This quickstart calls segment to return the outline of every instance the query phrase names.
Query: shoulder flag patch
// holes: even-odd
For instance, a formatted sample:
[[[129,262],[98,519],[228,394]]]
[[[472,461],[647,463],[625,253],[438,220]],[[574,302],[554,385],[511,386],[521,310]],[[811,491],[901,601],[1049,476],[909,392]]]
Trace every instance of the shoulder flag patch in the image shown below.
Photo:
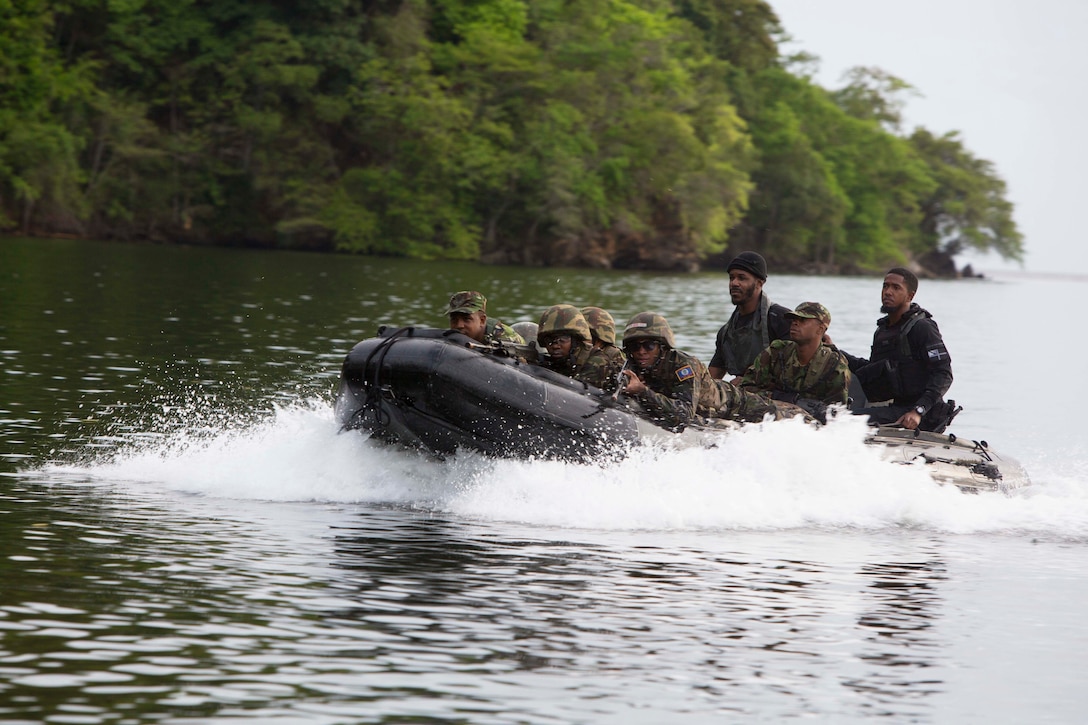
[[[936,362],[950,357],[945,346],[940,343],[932,346],[927,349],[927,356],[930,361]]]
[[[695,372],[692,366],[686,365],[676,371],[676,375],[679,381],[684,381],[695,377]]]

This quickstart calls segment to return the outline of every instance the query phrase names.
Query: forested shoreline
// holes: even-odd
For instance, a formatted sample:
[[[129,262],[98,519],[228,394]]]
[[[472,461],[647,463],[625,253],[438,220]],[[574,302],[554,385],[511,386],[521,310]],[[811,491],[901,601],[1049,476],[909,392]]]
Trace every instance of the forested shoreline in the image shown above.
[[[913,88],[883,70],[858,68],[835,90],[812,81],[812,58],[783,54],[784,32],[770,4],[760,0],[429,0],[270,2],[167,0],[0,0],[0,230],[14,234],[302,249],[516,264],[676,270],[718,266],[738,249],[757,249],[780,271],[858,274],[906,262],[932,275],[955,276],[952,255],[973,248],[1021,261],[1024,247],[1003,182],[990,162],[972,155],[959,135],[901,128],[900,107]]]

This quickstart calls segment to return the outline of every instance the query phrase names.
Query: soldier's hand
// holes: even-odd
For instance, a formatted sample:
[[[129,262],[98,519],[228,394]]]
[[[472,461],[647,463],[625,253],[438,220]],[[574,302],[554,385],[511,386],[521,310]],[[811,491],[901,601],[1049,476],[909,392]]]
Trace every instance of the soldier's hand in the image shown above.
[[[646,385],[641,381],[633,370],[627,369],[622,371],[624,375],[628,378],[624,393],[631,395],[636,395],[648,389]]]
[[[901,416],[894,424],[910,430],[916,430],[921,421],[922,416],[914,410],[911,410]]]

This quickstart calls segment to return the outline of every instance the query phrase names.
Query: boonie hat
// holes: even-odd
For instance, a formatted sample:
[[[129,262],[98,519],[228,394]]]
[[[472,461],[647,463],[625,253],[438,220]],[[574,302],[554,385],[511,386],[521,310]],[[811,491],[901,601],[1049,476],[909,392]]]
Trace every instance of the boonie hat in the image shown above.
[[[797,306],[794,310],[785,314],[787,318],[817,319],[826,326],[830,326],[831,317],[830,313],[826,307],[817,302],[803,302]]]
[[[734,269],[734,268],[743,270],[757,277],[763,281],[767,281],[767,267],[765,259],[758,253],[749,251],[745,251],[737,255],[727,266],[727,271]]]
[[[478,311],[482,311],[486,312],[486,299],[480,292],[474,291],[464,291],[456,293],[452,296],[446,309],[443,314],[446,316],[456,313],[461,313],[470,314]]]

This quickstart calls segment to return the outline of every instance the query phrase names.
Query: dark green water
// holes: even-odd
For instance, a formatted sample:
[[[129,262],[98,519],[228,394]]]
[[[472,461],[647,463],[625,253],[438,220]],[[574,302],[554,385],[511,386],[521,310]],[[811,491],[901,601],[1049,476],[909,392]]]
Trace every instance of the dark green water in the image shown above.
[[[925,305],[937,313],[956,364],[955,396],[970,404],[958,423],[1025,461],[1037,486],[1028,497],[965,496],[932,484],[923,472],[875,461],[849,424],[814,430],[775,423],[697,450],[645,450],[617,462],[488,461],[470,455],[439,463],[337,432],[329,403],[343,355],[382,323],[441,325],[445,299],[459,289],[482,289],[503,320],[533,319],[553,302],[603,305],[621,321],[646,308],[667,313],[682,346],[708,360],[714,333],[729,312],[724,274],[663,275],[509,268],[298,254],[0,238],[0,721],[16,723],[403,722],[455,723],[750,722],[806,719],[824,722],[1075,722],[1083,712],[1085,545],[1088,540],[1088,458],[1074,411],[1042,416],[1016,356],[993,354],[993,318],[1026,350],[1042,349],[1066,328],[1021,303],[1044,295],[1060,307],[1083,298],[1084,282],[1024,279],[991,284],[924,283]],[[785,305],[816,298],[833,310],[832,335],[846,349],[865,349],[871,336],[879,285],[877,280],[771,277],[769,292]]]

